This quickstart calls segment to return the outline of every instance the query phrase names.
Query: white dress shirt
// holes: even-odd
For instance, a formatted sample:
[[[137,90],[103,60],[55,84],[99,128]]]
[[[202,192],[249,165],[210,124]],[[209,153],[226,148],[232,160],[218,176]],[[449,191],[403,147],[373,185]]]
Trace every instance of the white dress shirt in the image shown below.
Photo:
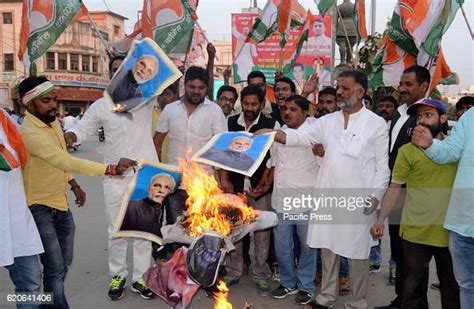
[[[398,113],[399,111],[400,116],[394,125],[394,126],[391,133],[391,139],[390,152],[392,152],[395,142],[402,127],[409,118],[409,116],[407,113],[408,107],[405,103],[397,108]]]
[[[166,133],[169,138],[168,157],[168,163],[172,165],[178,165],[178,159],[184,159],[188,160],[210,140],[215,135],[227,131],[226,119],[220,106],[206,98],[189,116],[185,105],[183,101],[179,100],[169,104],[164,108],[160,116],[157,128],[157,132]]]
[[[333,195],[331,189],[339,189],[338,194],[353,189],[350,194],[360,193],[367,197],[373,194],[380,202],[388,185],[390,174],[388,166],[388,134],[385,120],[363,106],[360,111],[350,115],[347,128],[344,128],[344,118],[343,111],[338,111],[320,118],[313,125],[297,130],[287,130],[287,146],[309,146],[314,143],[319,142],[324,145],[325,151],[317,178],[317,188],[327,191],[327,195]],[[364,202],[361,207],[351,210],[346,207],[341,207],[336,214],[341,215],[332,222],[313,222],[309,225],[307,242],[310,247],[317,248],[327,248],[339,255],[354,259],[368,259],[372,240],[370,229],[376,220],[376,211],[369,215],[363,213]],[[320,208],[318,214],[326,214],[333,209]]]
[[[275,167],[274,174],[272,201],[272,207],[278,212],[283,212],[283,198],[286,196],[297,196],[314,192],[312,189],[316,188],[316,182],[319,169],[318,158],[313,153],[311,147],[304,146],[300,147],[291,147],[278,143],[274,143],[270,151],[271,155],[271,166]],[[313,117],[308,117],[302,125],[297,129],[303,129],[314,124],[318,120]],[[283,125],[282,130],[288,129],[287,125]]]

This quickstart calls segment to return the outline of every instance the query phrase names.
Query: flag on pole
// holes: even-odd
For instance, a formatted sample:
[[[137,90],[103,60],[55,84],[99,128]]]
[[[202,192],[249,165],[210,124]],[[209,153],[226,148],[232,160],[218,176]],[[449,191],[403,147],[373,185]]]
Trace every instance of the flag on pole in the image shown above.
[[[188,53],[191,43],[193,34],[194,24],[197,17],[192,5],[186,0],[144,0],[142,15],[142,32],[144,37],[151,37],[160,47],[166,54],[180,54],[184,55]]]
[[[266,39],[272,34],[276,32],[280,29],[286,29],[288,22],[288,17],[290,13],[291,6],[291,2],[287,0],[269,0],[266,4],[263,10],[258,18],[256,19],[252,28],[248,34],[246,39],[246,43],[251,41],[257,44],[264,41]]]
[[[315,0],[316,5],[317,4],[320,15],[324,15],[323,16],[326,14],[330,7],[336,4],[336,0]]]
[[[359,41],[365,41],[367,38],[366,18],[365,9],[365,0],[357,0],[355,1],[354,10],[354,16],[356,23],[356,28],[358,33],[358,37]]]
[[[18,56],[20,60],[28,67],[46,52],[56,41],[62,33],[69,25],[79,11],[87,12],[87,8],[83,5],[81,0],[73,0],[63,1],[57,0],[53,1],[31,0],[23,0],[22,13],[22,20],[20,32],[20,44]]]

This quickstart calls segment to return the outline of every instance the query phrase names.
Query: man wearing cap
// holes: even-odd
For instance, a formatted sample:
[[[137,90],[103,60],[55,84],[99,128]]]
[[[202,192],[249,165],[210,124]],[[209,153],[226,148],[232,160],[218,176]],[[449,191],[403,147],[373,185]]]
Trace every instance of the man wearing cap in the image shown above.
[[[27,109],[26,116],[21,126],[21,135],[25,144],[28,156],[27,162],[23,170],[23,177],[28,205],[38,228],[45,252],[41,256],[41,261],[43,265],[43,281],[44,291],[54,293],[54,308],[69,308],[64,292],[64,282],[67,271],[72,262],[73,253],[74,225],[72,213],[69,209],[67,199],[67,183],[76,197],[76,203],[80,208],[85,202],[85,194],[70,174],[75,173],[88,176],[120,175],[136,163],[132,160],[126,159],[120,159],[118,165],[107,165],[73,157],[68,153],[60,124],[57,118],[56,92],[52,83],[44,76],[30,76],[20,83],[18,91],[23,103]]]
[[[399,199],[404,199],[404,203],[400,228],[403,254],[402,263],[403,268],[401,302],[401,308],[422,308],[427,287],[424,279],[429,271],[429,263],[434,255],[441,288],[441,302],[443,308],[460,308],[459,297],[459,289],[454,276],[452,260],[448,247],[448,230],[443,227],[452,187],[456,173],[457,163],[442,165],[436,164],[427,157],[423,150],[409,142],[400,148],[396,160],[389,189],[383,201],[383,207],[377,222],[370,231],[374,237],[382,238],[384,229],[384,221]],[[417,115],[417,125],[430,131],[433,138],[442,141],[445,137],[442,131],[442,124],[447,121],[446,110],[442,103],[433,99],[425,99],[410,106],[407,111],[408,115]],[[402,189],[402,185],[406,185],[406,191]]]

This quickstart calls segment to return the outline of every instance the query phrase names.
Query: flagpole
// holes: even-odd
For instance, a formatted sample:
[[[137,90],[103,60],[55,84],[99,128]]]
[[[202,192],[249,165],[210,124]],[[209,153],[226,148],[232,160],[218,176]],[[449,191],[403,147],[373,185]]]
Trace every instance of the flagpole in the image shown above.
[[[373,36],[375,34],[376,24],[376,0],[371,0],[371,35]]]
[[[87,10],[86,14],[90,22],[92,27],[97,34],[100,40],[104,46],[106,52],[110,59],[111,58],[113,57],[113,54],[109,49],[104,39],[101,34],[97,28],[88,11]]]
[[[471,36],[472,40],[474,40],[474,34],[467,18],[466,14],[464,10],[464,8],[461,4],[461,11],[464,18],[469,31]]]
[[[207,37],[204,31],[201,27],[198,21],[196,20],[195,22],[197,26],[207,43],[209,44],[210,42]],[[219,59],[217,55],[217,54],[216,52],[215,58],[218,62],[219,60]]]

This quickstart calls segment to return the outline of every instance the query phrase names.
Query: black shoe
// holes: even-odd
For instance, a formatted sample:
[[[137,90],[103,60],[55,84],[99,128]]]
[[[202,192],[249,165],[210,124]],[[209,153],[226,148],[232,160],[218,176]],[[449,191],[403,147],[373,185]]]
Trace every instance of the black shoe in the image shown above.
[[[298,292],[295,298],[295,303],[302,305],[306,305],[306,304],[310,303],[313,298],[313,294],[303,291],[298,291]]]
[[[123,292],[125,285],[126,279],[121,276],[116,276],[112,277],[109,282],[109,287],[108,296],[110,300],[118,300],[122,298],[123,296]]]
[[[132,284],[131,290],[136,293],[137,293],[144,299],[148,300],[153,298],[154,294],[148,287],[143,280],[144,279],[140,279]]]
[[[319,304],[315,301],[314,300],[312,301],[307,304],[306,303],[305,309],[328,309],[331,307],[324,306]]]
[[[290,295],[294,295],[294,294],[298,293],[298,289],[296,287],[290,288],[285,287],[282,285],[281,285],[275,289],[270,293],[273,298],[278,299],[282,299]]]

